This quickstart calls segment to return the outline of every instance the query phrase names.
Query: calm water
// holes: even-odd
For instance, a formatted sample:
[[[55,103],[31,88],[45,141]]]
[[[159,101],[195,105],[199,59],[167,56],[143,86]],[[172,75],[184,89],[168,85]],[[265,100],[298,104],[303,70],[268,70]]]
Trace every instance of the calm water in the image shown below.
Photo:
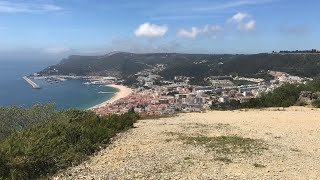
[[[0,106],[8,106],[12,105],[25,106],[30,106],[36,103],[43,103],[52,102],[56,104],[57,108],[74,108],[85,109],[93,106],[111,98],[113,94],[98,94],[99,91],[115,92],[116,89],[109,87],[90,85],[84,85],[82,80],[70,80],[63,82],[51,84],[41,80],[35,80],[41,87],[43,89],[32,89],[30,85],[24,81],[21,77],[38,71],[53,63],[30,62],[6,62],[0,61]]]

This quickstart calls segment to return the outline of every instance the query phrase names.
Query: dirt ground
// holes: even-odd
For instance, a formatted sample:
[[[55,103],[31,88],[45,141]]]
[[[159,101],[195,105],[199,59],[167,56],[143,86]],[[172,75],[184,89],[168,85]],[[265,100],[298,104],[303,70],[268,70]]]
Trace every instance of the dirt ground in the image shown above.
[[[69,169],[57,175],[54,179],[238,179],[320,179],[320,110],[301,107],[292,107],[284,109],[280,108],[249,110],[225,111],[212,111],[205,113],[198,113],[180,114],[175,117],[158,119],[142,120],[135,124],[134,128],[118,135],[111,145],[80,165]],[[261,142],[261,149],[243,153],[241,148],[253,148],[252,142]],[[216,141],[216,137],[240,137],[233,141]],[[238,148],[239,152],[230,152],[230,148]],[[224,151],[218,151],[216,146],[221,146]],[[237,145],[231,143],[238,143]]]

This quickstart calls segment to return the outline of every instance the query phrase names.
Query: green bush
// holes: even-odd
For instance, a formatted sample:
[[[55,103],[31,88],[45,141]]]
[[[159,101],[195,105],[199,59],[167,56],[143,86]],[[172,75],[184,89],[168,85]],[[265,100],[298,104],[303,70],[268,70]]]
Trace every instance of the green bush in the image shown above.
[[[317,108],[320,108],[320,100],[318,99],[319,100],[314,100],[312,103],[313,106]]]
[[[30,108],[25,108],[13,106],[11,107],[0,107],[0,141],[15,132],[18,132],[31,125],[33,125],[39,123],[43,123],[47,121],[53,117],[56,113],[54,104],[50,104],[42,105],[39,104],[35,105]]]
[[[7,160],[3,154],[1,152],[0,154],[0,177],[8,177],[9,173],[9,169],[7,164],[8,164]]]
[[[305,90],[305,85],[291,84],[285,84],[271,92],[261,95],[261,97],[255,99],[251,99],[248,103],[244,103],[244,107],[252,108],[269,107],[287,107],[295,105],[299,97],[301,91]]]
[[[314,78],[311,82],[310,80],[306,85],[306,90],[314,92],[319,92],[320,90],[320,77],[318,77]]]
[[[57,112],[57,114],[45,123],[33,125],[19,132],[13,134],[0,143],[0,179],[34,179],[48,176],[53,174],[59,170],[77,164],[86,159],[87,155],[91,154],[98,150],[110,141],[110,139],[117,133],[133,126],[133,124],[138,119],[137,115],[133,113],[120,115],[103,116],[101,117],[90,111],[70,110],[67,111]]]

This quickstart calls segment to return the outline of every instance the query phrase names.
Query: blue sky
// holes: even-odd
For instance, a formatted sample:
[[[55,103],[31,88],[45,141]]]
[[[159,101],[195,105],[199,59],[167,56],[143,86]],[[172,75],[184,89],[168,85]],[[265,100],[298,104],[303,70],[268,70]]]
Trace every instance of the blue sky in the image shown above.
[[[314,0],[299,1],[295,0],[165,0],[141,0],[0,0],[0,59],[11,58],[28,58],[51,59],[64,57],[71,54],[103,54],[115,50],[141,53],[156,52],[207,53],[248,53],[269,52],[273,50],[287,50],[320,48],[320,26],[317,21],[320,16],[320,1]]]

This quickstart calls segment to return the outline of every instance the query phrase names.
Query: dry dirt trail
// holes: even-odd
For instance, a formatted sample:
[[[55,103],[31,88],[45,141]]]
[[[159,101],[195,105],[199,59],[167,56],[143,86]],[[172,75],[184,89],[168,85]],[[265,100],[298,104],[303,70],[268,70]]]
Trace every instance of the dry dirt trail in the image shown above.
[[[320,110],[297,107],[283,109],[275,109],[231,111],[215,111],[204,113],[181,114],[176,117],[148,120],[140,120],[133,129],[119,135],[110,146],[80,165],[69,169],[57,175],[54,179],[238,179],[320,179]],[[228,142],[221,153],[212,146],[212,137],[235,137],[234,135],[263,143],[264,148],[256,152],[244,153],[227,151],[232,146]],[[195,137],[204,137],[201,142]]]

